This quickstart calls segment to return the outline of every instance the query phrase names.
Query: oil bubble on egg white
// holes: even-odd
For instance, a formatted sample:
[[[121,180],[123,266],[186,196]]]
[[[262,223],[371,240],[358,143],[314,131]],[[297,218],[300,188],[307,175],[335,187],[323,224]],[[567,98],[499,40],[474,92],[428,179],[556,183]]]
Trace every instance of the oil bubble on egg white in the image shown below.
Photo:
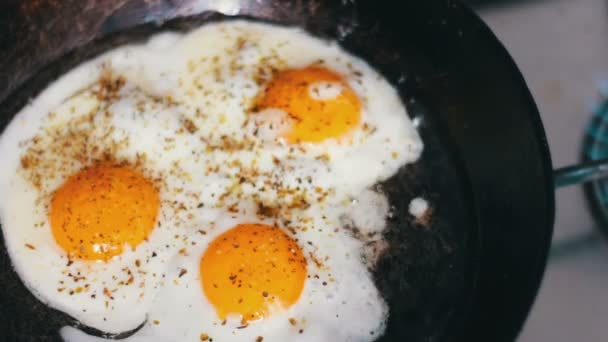
[[[365,62],[345,52],[335,43],[314,38],[301,30],[239,20],[206,25],[187,34],[161,33],[145,44],[120,47],[77,67],[52,84],[17,115],[0,137],[0,154],[5,161],[0,176],[0,220],[11,261],[24,284],[44,303],[68,314],[84,324],[108,333],[118,333],[133,329],[145,321],[143,328],[124,341],[198,341],[203,333],[217,341],[252,341],[261,335],[264,341],[371,341],[383,333],[389,310],[373,281],[369,242],[387,243],[381,239],[389,206],[386,196],[372,190],[375,184],[394,175],[405,164],[417,161],[423,146],[395,89]],[[71,174],[65,171],[46,180],[46,197],[24,177],[19,163],[33,137],[52,142],[50,132],[92,112],[97,123],[100,148],[120,140],[127,143],[113,150],[119,160],[141,160],[150,176],[160,181],[161,206],[157,226],[144,243],[105,263],[74,262],[70,264],[50,232],[45,198]],[[302,294],[294,305],[238,330],[240,320],[229,320],[224,326],[201,288],[200,258],[214,238],[240,223],[276,223],[282,229],[297,227],[291,233],[308,260],[308,276]],[[350,132],[348,138],[292,145],[281,138],[281,130],[290,128],[274,126],[270,129],[250,110],[265,84],[259,80],[260,69],[277,70],[303,68],[322,61],[322,66],[343,75],[345,84],[352,88],[362,102],[360,127]],[[105,100],[87,96],[88,91],[107,70],[125,82],[104,112],[94,112]],[[70,295],[69,291],[58,291],[59,284],[80,285],[66,278],[66,272],[78,272],[90,279],[89,286],[99,296]],[[104,289],[116,279],[124,279],[123,269],[141,269],[132,283],[146,285],[117,287],[112,300],[103,297]],[[289,224],[258,216],[259,205],[288,208]],[[60,332],[67,342],[103,340],[66,326]],[[315,84],[326,90],[317,93],[318,100],[330,99],[343,91],[343,86]],[[69,156],[46,152],[41,158],[63,164]],[[294,197],[303,200],[306,205],[291,207]],[[311,260],[314,254],[323,260],[323,268]],[[86,165],[79,162],[71,166],[71,173]],[[284,113],[271,109],[279,119]],[[91,109],[82,113],[72,107]]]

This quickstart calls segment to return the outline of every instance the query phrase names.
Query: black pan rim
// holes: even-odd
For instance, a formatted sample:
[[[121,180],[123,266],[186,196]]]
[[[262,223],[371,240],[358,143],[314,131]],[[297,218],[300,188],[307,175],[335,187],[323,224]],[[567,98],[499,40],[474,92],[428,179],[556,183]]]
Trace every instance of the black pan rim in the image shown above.
[[[549,244],[552,230],[554,215],[554,197],[551,159],[545,133],[538,112],[531,95],[525,84],[523,77],[517,68],[513,60],[487,26],[476,16],[472,10],[468,9],[454,1],[440,0],[436,2],[439,7],[449,7],[464,12],[466,16],[475,17],[475,24],[484,27],[484,34],[490,33],[490,40],[493,40],[492,44],[494,44],[504,51],[506,58],[505,62],[509,64],[513,74],[517,79],[517,83],[523,85],[520,90],[522,89],[527,100],[528,111],[533,113],[528,117],[531,121],[541,151],[543,180],[543,187],[547,190],[545,199],[548,204],[548,209],[545,216],[546,226],[542,228],[545,233],[536,256],[535,269],[535,275],[531,275],[529,294],[526,296],[533,298],[536,294],[538,290],[544,269],[549,249]],[[524,318],[522,318],[519,327],[523,323]],[[520,327],[512,330],[517,330],[514,334],[518,332]],[[155,25],[153,22],[148,25]],[[528,306],[528,311],[531,304],[531,302]]]

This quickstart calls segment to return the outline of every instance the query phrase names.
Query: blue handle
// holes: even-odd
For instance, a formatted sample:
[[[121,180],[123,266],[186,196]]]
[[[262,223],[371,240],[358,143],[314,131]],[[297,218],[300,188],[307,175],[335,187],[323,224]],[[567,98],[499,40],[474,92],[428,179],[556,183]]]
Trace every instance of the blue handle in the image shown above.
[[[593,181],[608,177],[608,158],[592,161],[578,165],[561,168],[554,171],[554,182],[556,188]]]
[[[598,180],[604,178],[608,178],[608,83],[600,91],[605,99],[593,110],[593,117],[587,129],[585,145],[585,155],[588,161],[578,165],[561,168],[554,171],[554,180],[556,188]]]

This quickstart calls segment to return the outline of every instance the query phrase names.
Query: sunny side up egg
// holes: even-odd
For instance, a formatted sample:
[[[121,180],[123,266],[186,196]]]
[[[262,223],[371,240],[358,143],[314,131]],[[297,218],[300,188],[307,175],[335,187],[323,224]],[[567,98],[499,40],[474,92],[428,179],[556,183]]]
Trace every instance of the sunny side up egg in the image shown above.
[[[385,244],[382,235],[389,207],[385,196],[373,190],[374,185],[396,173],[405,164],[417,160],[423,146],[394,88],[364,62],[344,52],[334,43],[313,38],[300,30],[242,21],[209,24],[187,34],[164,33],[151,38],[146,44],[121,47],[75,68],[46,89],[15,117],[0,139],[0,154],[6,167],[0,170],[0,217],[7,247],[15,269],[28,288],[42,301],[88,326],[113,335],[145,325],[126,341],[226,341],[370,341],[382,334],[388,310],[370,275],[378,252]],[[61,331],[66,340],[78,342],[97,339],[68,326]]]

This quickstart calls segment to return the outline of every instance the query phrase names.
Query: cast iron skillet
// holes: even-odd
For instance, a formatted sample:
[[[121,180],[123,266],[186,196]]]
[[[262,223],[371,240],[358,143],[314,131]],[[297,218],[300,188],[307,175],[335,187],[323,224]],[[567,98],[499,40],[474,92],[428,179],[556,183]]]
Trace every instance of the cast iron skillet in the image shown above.
[[[378,341],[511,341],[515,339],[535,297],[543,272],[552,229],[554,196],[549,152],[537,110],[521,75],[506,51],[489,30],[468,8],[453,0],[383,2],[376,0],[297,1],[269,0],[164,0],[32,0],[5,5],[0,14],[0,130],[25,103],[58,76],[77,64],[114,46],[143,40],[154,32],[165,29],[184,31],[210,21],[225,20],[237,16],[304,28],[316,36],[338,40],[344,48],[365,59],[385,76],[399,91],[425,142],[425,151],[419,163],[405,167],[394,177],[377,188],[387,194],[393,207],[387,238],[392,244],[374,272],[376,283],[390,307],[391,314],[386,333]],[[46,307],[27,291],[12,270],[8,256],[3,247],[0,256],[0,325],[3,341],[59,341],[58,328],[75,323],[73,319]],[[414,221],[407,215],[407,205],[416,195],[428,198],[433,210],[429,222]]]

